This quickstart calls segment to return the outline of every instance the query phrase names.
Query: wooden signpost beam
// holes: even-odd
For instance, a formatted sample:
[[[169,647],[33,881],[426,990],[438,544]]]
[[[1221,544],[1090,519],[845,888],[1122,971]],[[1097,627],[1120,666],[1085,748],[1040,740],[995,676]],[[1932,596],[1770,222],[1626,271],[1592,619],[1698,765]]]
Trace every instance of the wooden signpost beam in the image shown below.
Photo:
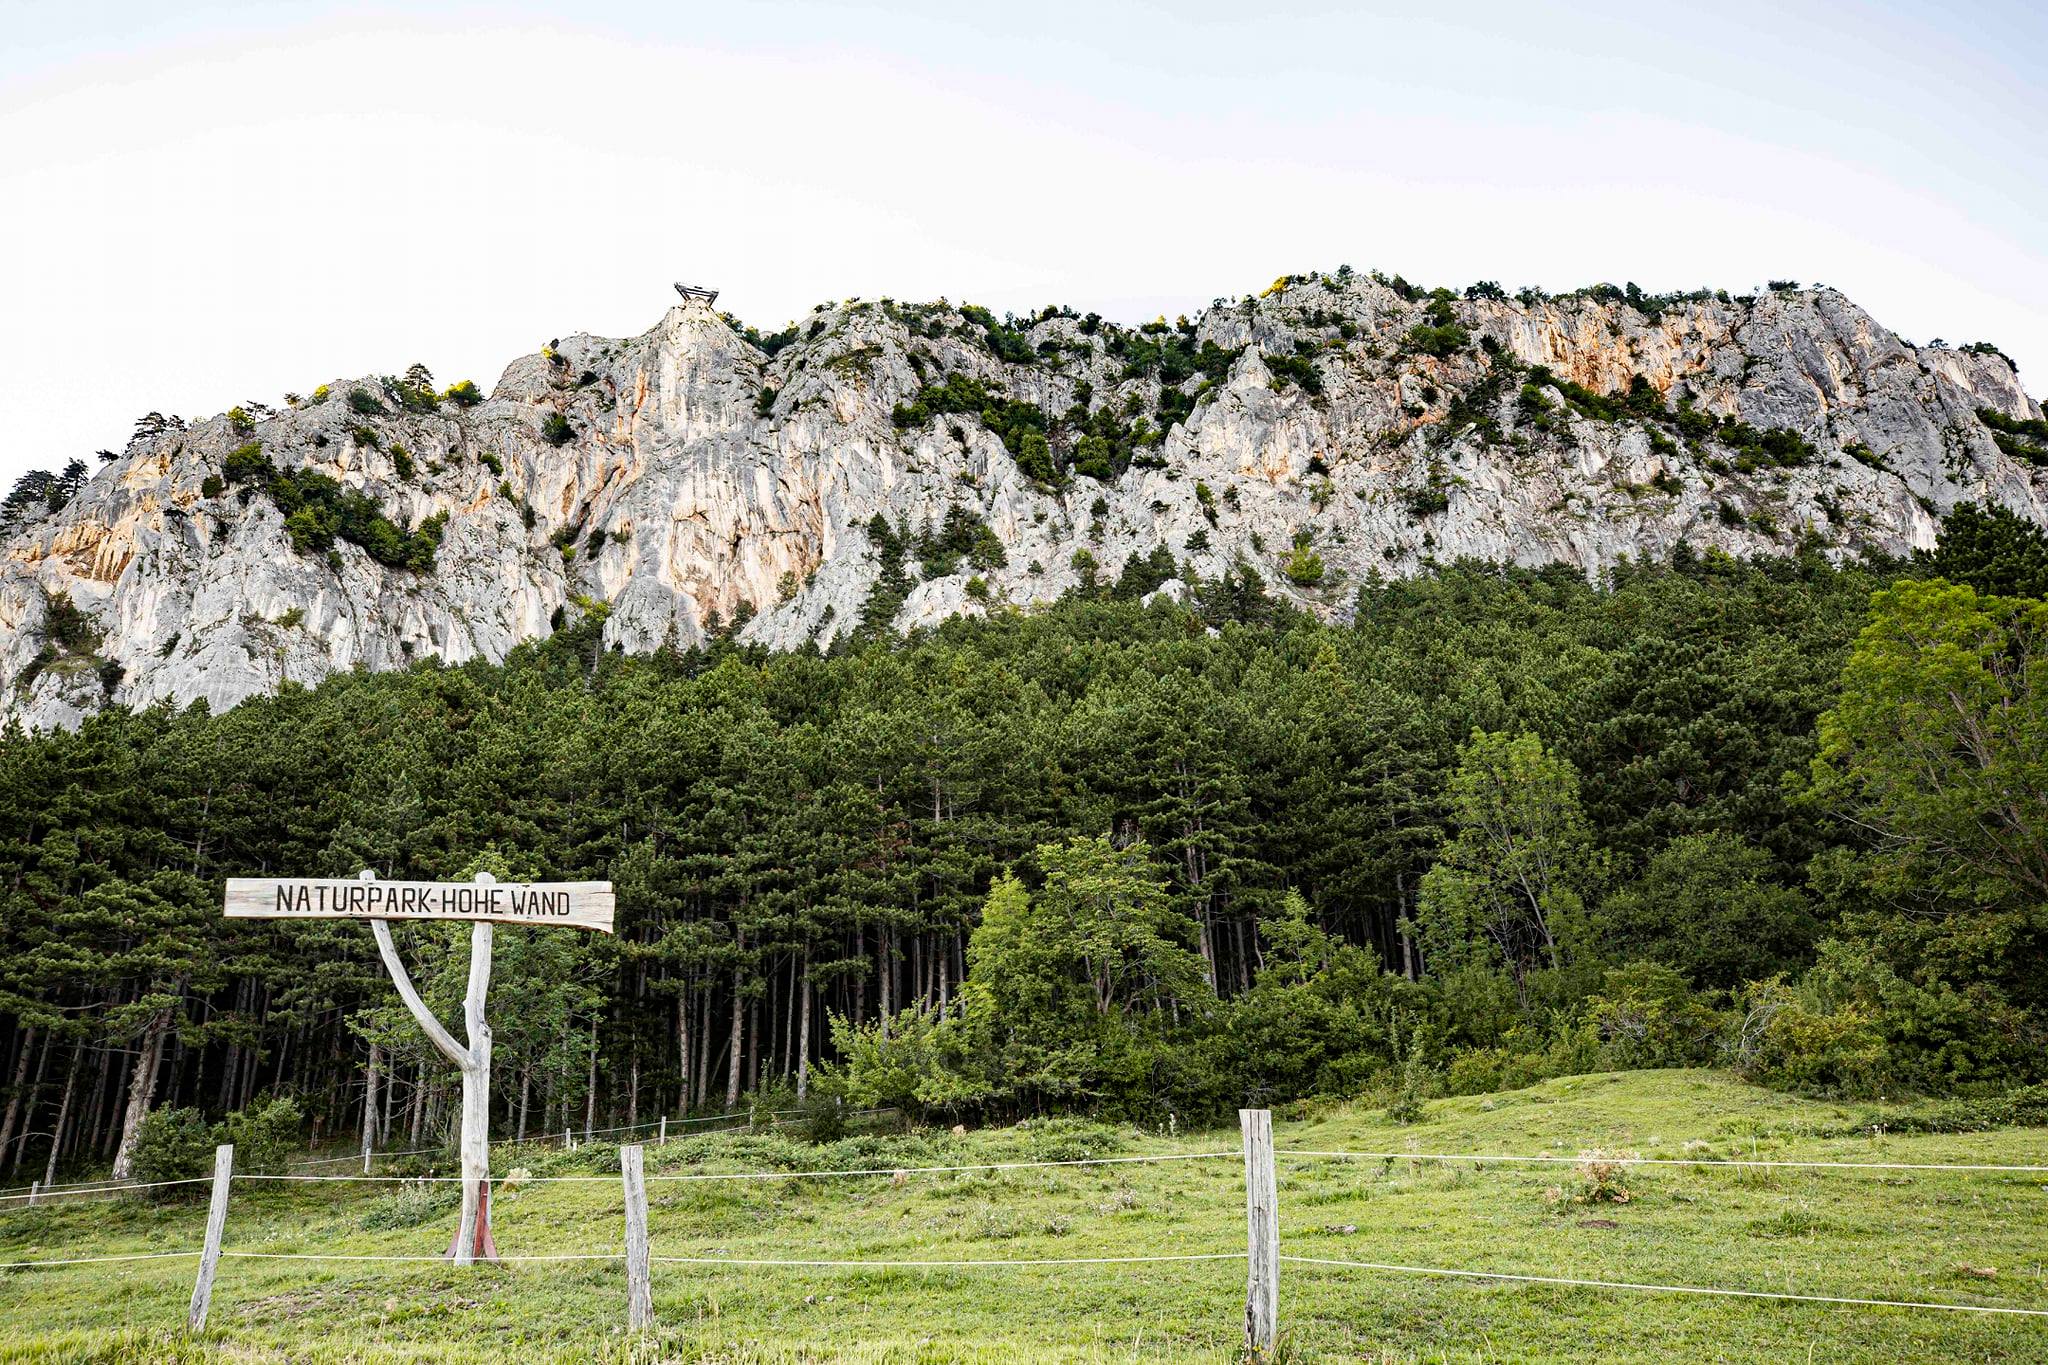
[[[487,871],[468,883],[379,882],[372,870],[352,879],[236,878],[227,883],[224,912],[229,918],[359,918],[368,920],[380,955],[402,1001],[434,1046],[459,1069],[463,1081],[460,1132],[462,1195],[460,1222],[448,1255],[459,1266],[498,1258],[489,1225],[489,1130],[492,1036],[485,1012],[490,983],[495,923],[613,930],[614,898],[610,882],[501,884]],[[422,999],[398,954],[388,923],[392,921],[471,921],[471,952],[463,1009],[465,1041],[458,1041]]]

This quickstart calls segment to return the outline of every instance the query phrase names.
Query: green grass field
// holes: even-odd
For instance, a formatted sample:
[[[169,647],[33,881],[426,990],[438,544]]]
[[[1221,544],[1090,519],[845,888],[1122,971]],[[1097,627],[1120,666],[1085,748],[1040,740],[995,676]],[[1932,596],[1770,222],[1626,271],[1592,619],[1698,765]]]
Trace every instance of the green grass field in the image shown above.
[[[624,1271],[615,1261],[534,1263],[458,1271],[443,1264],[224,1259],[207,1336],[188,1341],[181,1330],[195,1262],[181,1258],[0,1273],[0,1361],[757,1361],[1232,1360],[1238,1353],[1244,1272],[1241,1261],[1017,1268],[841,1269],[656,1264],[657,1333],[636,1343],[624,1337]],[[1288,1254],[1479,1270],[2048,1309],[2048,1174],[1632,1168],[1625,1202],[1579,1202],[1576,1168],[1317,1159],[1280,1164],[1281,1249]],[[2048,1360],[2048,1318],[1830,1306],[1475,1281],[1285,1264],[1280,1288],[1285,1353],[1296,1360]],[[649,1184],[654,1254],[718,1258],[1014,1259],[1243,1251],[1243,1166],[1229,1159],[940,1175]],[[1869,1108],[1799,1101],[1705,1072],[1644,1072],[1568,1078],[1510,1094],[1433,1102],[1424,1121],[1403,1128],[1373,1110],[1343,1106],[1275,1123],[1279,1148],[1574,1155],[1589,1148],[1684,1156],[2048,1164],[2048,1129],[1899,1137],[1872,1127]],[[650,1175],[857,1162],[865,1149],[891,1166],[1236,1148],[1236,1132],[1162,1134],[1055,1124],[972,1133],[889,1136],[816,1153],[775,1134],[704,1137],[647,1150]],[[434,1255],[452,1238],[451,1191],[343,1184],[237,1184],[226,1230],[229,1251]],[[0,1261],[197,1248],[205,1208],[124,1199],[25,1209],[0,1216]],[[623,1220],[617,1183],[527,1184],[497,1197],[493,1225],[506,1255],[618,1251]],[[615,1148],[505,1156],[539,1175],[615,1170]]]

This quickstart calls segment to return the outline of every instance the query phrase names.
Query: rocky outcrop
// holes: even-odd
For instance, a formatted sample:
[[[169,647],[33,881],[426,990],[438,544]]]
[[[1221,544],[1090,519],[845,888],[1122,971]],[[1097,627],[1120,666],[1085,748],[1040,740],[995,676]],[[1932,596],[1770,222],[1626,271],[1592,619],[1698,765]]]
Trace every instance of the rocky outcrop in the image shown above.
[[[1813,542],[1836,554],[1927,547],[1946,509],[1971,498],[2044,519],[2043,471],[2002,449],[1978,412],[2039,420],[2010,363],[1993,350],[1912,347],[1829,289],[1645,300],[1604,289],[1567,297],[1423,294],[1396,280],[1340,274],[1291,278],[1261,298],[1219,302],[1196,319],[1127,330],[1061,309],[1006,323],[977,309],[858,301],[817,309],[788,335],[755,339],[701,301],[684,302],[639,338],[568,337],[509,365],[487,398],[378,378],[338,381],[280,410],[232,414],[139,437],[59,511],[17,530],[0,551],[0,707],[31,726],[71,724],[98,705],[206,701],[216,706],[339,670],[500,657],[581,613],[602,612],[604,640],[630,652],[694,645],[721,628],[778,648],[1051,600],[1087,579],[1175,595],[1249,566],[1273,592],[1341,617],[1359,580],[1463,556],[1601,570],[1626,556],[1663,555],[1681,542],[1743,556]]]

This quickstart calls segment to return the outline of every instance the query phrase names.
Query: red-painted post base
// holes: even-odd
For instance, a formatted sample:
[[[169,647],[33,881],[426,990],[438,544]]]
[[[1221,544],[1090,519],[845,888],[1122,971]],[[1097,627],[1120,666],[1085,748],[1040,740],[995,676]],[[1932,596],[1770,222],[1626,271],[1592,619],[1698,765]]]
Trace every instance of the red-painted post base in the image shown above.
[[[476,1234],[473,1244],[475,1261],[497,1262],[500,1258],[489,1225],[489,1196],[490,1182],[487,1178],[479,1184]],[[453,1260],[458,1252],[460,1240],[459,1224],[447,1253],[447,1258]]]

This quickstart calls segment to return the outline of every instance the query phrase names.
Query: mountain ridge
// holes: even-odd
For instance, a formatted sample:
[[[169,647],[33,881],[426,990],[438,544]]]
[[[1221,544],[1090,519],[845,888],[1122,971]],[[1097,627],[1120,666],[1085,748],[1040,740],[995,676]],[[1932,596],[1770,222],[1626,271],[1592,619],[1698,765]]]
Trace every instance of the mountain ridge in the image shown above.
[[[1327,617],[1342,617],[1359,580],[1463,556],[1600,571],[1626,556],[1663,555],[1682,542],[1744,556],[1810,544],[1836,555],[1928,547],[1942,513],[1969,499],[2048,521],[2042,411],[1996,348],[1912,347],[1832,289],[1652,297],[1604,286],[1562,297],[1476,285],[1460,294],[1345,271],[1284,277],[1262,296],[1218,301],[1194,318],[1125,328],[1063,308],[1007,319],[971,305],[854,300],[824,306],[767,337],[691,299],[633,339],[572,335],[509,363],[489,393],[412,374],[330,382],[295,404],[144,430],[61,507],[16,528],[0,551],[0,709],[29,726],[70,725],[101,705],[234,701],[350,668],[498,658],[582,612],[602,612],[605,643],[631,651],[694,645],[720,629],[780,649],[1051,599],[1090,584],[1185,596],[1191,582],[1254,573],[1273,592]]]

